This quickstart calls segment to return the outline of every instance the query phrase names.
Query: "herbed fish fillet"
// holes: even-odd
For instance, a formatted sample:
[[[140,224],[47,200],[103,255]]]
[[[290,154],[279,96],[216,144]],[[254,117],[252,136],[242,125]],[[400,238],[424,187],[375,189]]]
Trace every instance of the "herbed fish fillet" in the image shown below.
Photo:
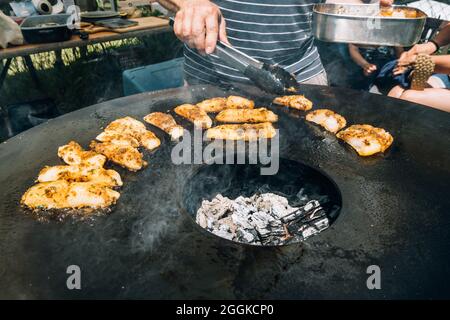
[[[148,164],[143,160],[143,155],[135,148],[128,146],[124,146],[116,145],[110,142],[99,143],[93,140],[90,145],[93,150],[106,156],[110,160],[115,163],[131,171],[138,171]]]
[[[343,140],[355,149],[360,156],[369,156],[380,152],[384,152],[388,148],[389,148],[393,141],[393,138],[391,134],[383,129],[371,126],[371,125],[364,124],[362,125],[353,125],[345,129],[338,132],[336,136]]]
[[[312,109],[313,103],[305,97],[302,95],[286,95],[288,96],[284,96],[276,97],[273,101],[273,103],[304,111],[306,111]]]
[[[200,109],[208,113],[214,113],[219,112],[227,108],[227,98],[220,97],[217,97],[205,100],[204,100],[196,104]]]
[[[117,145],[122,145],[126,146],[137,147],[136,148],[140,146],[140,144],[139,140],[134,137],[133,136],[121,133],[118,133],[114,131],[103,131],[103,132],[99,134],[95,139],[101,142],[109,142],[113,143]]]
[[[177,114],[185,118],[191,122],[194,123],[195,128],[210,128],[212,125],[212,121],[205,111],[202,110],[197,106],[190,104],[183,104],[181,105],[176,107],[174,110]]]
[[[145,125],[141,122],[129,116],[125,116],[127,117],[120,118],[113,121],[103,130],[106,131],[113,131],[113,132],[125,134],[133,136],[140,134],[146,131],[146,129]]]
[[[67,209],[90,208],[96,209],[109,207],[115,203],[120,196],[119,193],[106,186],[90,182],[75,182],[71,183],[64,180],[38,183],[27,190],[22,197],[21,204],[26,206],[32,210],[37,209],[45,210],[46,209]]]
[[[226,108],[229,109],[253,109],[255,104],[254,105],[254,101],[248,99],[243,97],[237,96],[228,96],[226,102]]]
[[[327,109],[318,109],[308,113],[306,116],[306,120],[317,124],[322,126],[328,131],[335,133],[337,132],[346,126],[346,119],[340,115],[331,110]]]
[[[67,195],[66,201],[68,208],[92,208],[96,209],[108,207],[116,203],[116,202],[120,196],[120,193],[110,188],[103,185],[91,182],[75,182],[70,184],[69,189]]]
[[[149,150],[152,150],[156,148],[160,145],[160,141],[153,132],[146,129],[145,125],[141,122],[131,117],[127,116],[126,117],[120,118],[113,121],[104,129],[105,137],[110,136],[116,134],[124,137],[128,136],[129,137],[128,141],[132,141],[132,137],[140,143],[138,144]],[[126,144],[127,139],[121,138],[123,139],[117,139],[117,144],[123,145]],[[103,140],[104,136],[100,135],[99,141]],[[110,140],[111,143],[115,141]],[[132,144],[135,144],[134,140]]]
[[[278,121],[278,116],[271,111],[265,108],[260,108],[256,109],[229,109],[221,111],[216,117],[215,120],[220,122],[241,123],[251,123],[270,122],[274,122]]]
[[[91,151],[84,151],[82,147],[78,143],[74,141],[70,141],[67,145],[62,146],[58,148],[58,155],[66,164],[71,165],[78,165],[82,164],[97,168],[102,168],[106,161],[106,157],[98,153]]]
[[[144,117],[144,121],[162,130],[171,136],[171,140],[178,140],[183,134],[184,130],[182,126],[178,125],[172,115],[166,113],[160,112],[154,112],[149,114]]]
[[[100,168],[95,168],[83,165],[74,166],[64,165],[58,165],[56,166],[45,166],[40,172],[37,179],[38,182],[48,182],[60,180],[65,180],[71,182],[95,182],[95,183],[111,187],[122,186],[123,184],[119,173],[115,170]]]
[[[26,206],[31,209],[59,209],[66,208],[67,206],[66,198],[70,183],[64,180],[57,180],[59,181],[44,182],[36,184],[29,188],[23,195],[21,199],[21,204]]]
[[[211,128],[207,130],[207,138],[210,139],[237,140],[242,140],[249,141],[256,140],[260,138],[264,138],[268,139],[272,138],[276,135],[276,131],[271,122],[264,122],[266,123],[250,124],[227,124],[221,125]]]

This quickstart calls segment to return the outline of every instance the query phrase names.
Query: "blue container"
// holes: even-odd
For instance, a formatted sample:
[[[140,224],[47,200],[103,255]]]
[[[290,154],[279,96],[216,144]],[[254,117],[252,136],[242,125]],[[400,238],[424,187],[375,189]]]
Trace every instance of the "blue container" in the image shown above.
[[[156,64],[125,70],[122,75],[123,81],[123,90],[125,96],[145,92],[180,87],[184,85],[183,69],[184,57],[175,59]]]

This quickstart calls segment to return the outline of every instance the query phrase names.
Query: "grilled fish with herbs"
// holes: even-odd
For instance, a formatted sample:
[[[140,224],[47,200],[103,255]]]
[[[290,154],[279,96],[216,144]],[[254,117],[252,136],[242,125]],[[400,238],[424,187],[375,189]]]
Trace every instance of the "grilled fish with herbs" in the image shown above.
[[[317,124],[323,127],[328,131],[333,133],[337,132],[346,126],[346,119],[340,115],[331,110],[327,109],[318,109],[308,113],[306,116],[306,120]]]
[[[226,102],[226,108],[229,109],[253,109],[255,104],[254,105],[254,101],[251,100],[243,97],[237,96],[228,96]]]
[[[227,98],[220,97],[217,97],[205,100],[204,100],[196,104],[200,109],[208,113],[214,113],[219,112],[227,108]]]
[[[83,164],[92,167],[98,168],[102,168],[106,161],[106,157],[98,153],[91,151],[85,151],[78,143],[74,141],[70,141],[67,145],[62,146],[58,148],[58,155],[66,164],[71,165],[78,165]]]
[[[265,108],[259,108],[255,109],[229,109],[221,111],[216,117],[215,120],[220,122],[241,123],[251,123],[270,122],[274,122],[278,121],[278,116],[271,111]]]
[[[193,123],[196,128],[210,128],[212,125],[212,121],[208,114],[197,106],[190,104],[183,104],[178,106],[174,109],[175,113],[176,113],[182,117]]]
[[[110,188],[103,185],[90,182],[75,182],[71,183],[64,180],[38,183],[27,190],[21,198],[21,204],[33,210],[64,209],[70,209],[93,208],[93,209],[106,208],[114,204],[121,195]]]
[[[127,117],[120,118],[113,121],[104,129],[104,135],[98,135],[99,141],[108,142],[112,142],[111,139],[104,140],[105,137],[117,135],[123,137],[129,136],[128,140],[130,143],[134,143],[133,138],[139,142],[139,144],[149,150],[152,150],[156,148],[160,145],[160,141],[153,132],[146,129],[145,125],[141,122],[131,117],[127,116]],[[117,143],[123,145],[126,143]],[[126,141],[128,139],[121,139],[124,140]]]
[[[353,125],[345,129],[338,132],[336,136],[343,140],[355,149],[357,153],[361,156],[369,156],[377,153],[384,152],[388,148],[389,148],[393,141],[393,138],[391,134],[383,129],[371,126],[371,125],[364,124],[362,125]]]
[[[64,165],[58,165],[56,166],[45,166],[40,172],[37,179],[38,182],[48,182],[60,180],[65,180],[71,182],[95,182],[95,183],[111,187],[122,186],[123,183],[118,172],[114,170],[101,168],[95,168],[83,165],[74,166]]]
[[[93,150],[106,156],[110,160],[115,163],[131,171],[137,171],[141,169],[148,164],[143,160],[143,156],[137,149],[130,146],[126,146],[116,145],[110,142],[104,142],[100,143],[92,140],[90,146]]]
[[[306,111],[312,109],[313,103],[305,97],[302,95],[286,95],[288,96],[284,96],[276,97],[273,101],[274,104],[285,106],[299,110]]]
[[[206,133],[208,139],[238,140],[251,141],[257,140],[260,138],[264,138],[268,139],[272,138],[276,135],[276,131],[271,122],[264,122],[266,123],[250,124],[227,124],[221,125],[208,129]]]
[[[183,134],[184,128],[176,123],[176,122],[172,115],[166,113],[160,112],[154,112],[149,114],[144,117],[144,121],[162,130],[171,136],[171,140],[178,140]]]

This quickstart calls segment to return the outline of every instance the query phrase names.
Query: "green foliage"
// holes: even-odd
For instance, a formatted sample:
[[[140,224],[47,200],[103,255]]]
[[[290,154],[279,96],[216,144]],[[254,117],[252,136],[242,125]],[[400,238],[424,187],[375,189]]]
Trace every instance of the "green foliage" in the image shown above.
[[[45,96],[51,98],[55,101],[60,112],[65,113],[103,101],[122,96],[122,72],[126,69],[156,63],[177,57],[182,54],[181,44],[171,32],[147,37],[135,38],[92,45],[84,48],[66,49],[59,52],[49,52],[33,55],[32,59],[40,82],[45,88],[44,92],[39,92],[32,80],[21,57],[13,60],[9,74],[0,93],[0,105],[9,105],[15,103],[34,100]]]

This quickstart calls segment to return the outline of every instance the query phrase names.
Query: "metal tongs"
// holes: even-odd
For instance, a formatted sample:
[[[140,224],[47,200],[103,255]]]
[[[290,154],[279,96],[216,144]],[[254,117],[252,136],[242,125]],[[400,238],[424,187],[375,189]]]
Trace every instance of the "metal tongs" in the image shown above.
[[[216,49],[214,53],[224,62],[230,67],[233,67],[241,72],[252,81],[261,89],[267,92],[275,94],[292,94],[298,91],[299,85],[297,81],[293,75],[284,69],[276,65],[267,64],[257,60],[223,42],[218,40],[216,44]],[[174,18],[170,17],[170,23],[173,27]]]

